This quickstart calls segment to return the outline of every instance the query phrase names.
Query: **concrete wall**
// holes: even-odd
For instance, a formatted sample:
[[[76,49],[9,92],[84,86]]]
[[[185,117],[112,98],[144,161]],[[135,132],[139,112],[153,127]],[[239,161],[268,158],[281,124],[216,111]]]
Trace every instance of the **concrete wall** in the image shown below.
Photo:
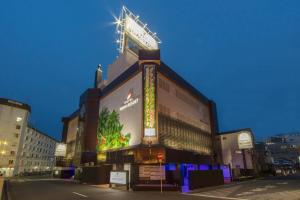
[[[195,98],[189,93],[164,76],[158,72],[158,88],[157,86],[158,94],[157,100],[158,104],[158,111],[168,115],[173,118],[181,120],[198,128],[206,132],[211,133],[210,122],[210,117],[209,106],[201,102]],[[168,91],[166,87],[170,89]]]
[[[108,84],[111,82],[120,75],[127,69],[131,66],[136,62],[138,61],[138,59],[137,55],[136,55],[130,51],[126,50],[122,55],[121,53],[117,59],[116,59],[114,63],[108,66],[108,75],[106,84]]]

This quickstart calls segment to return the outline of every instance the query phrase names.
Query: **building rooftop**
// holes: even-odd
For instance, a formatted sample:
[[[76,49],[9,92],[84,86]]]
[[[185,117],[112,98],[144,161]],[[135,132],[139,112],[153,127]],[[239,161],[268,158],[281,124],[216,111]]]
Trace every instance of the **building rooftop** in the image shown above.
[[[17,101],[10,99],[4,98],[0,98],[0,104],[9,106],[18,108],[27,110],[27,111],[31,112],[31,108],[28,104],[20,102],[21,101]]]
[[[56,142],[60,142],[58,140],[53,137],[52,137],[45,133],[34,127],[32,124],[28,124],[27,127],[34,130],[47,137],[55,141]]]

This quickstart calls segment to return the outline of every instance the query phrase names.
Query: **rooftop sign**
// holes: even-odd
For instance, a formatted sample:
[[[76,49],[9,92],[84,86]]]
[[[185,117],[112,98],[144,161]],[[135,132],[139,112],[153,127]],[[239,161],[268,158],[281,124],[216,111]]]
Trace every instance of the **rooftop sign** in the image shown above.
[[[131,12],[124,6],[123,5],[120,17],[116,19],[115,23],[117,26],[117,32],[119,37],[117,41],[119,45],[119,53],[123,53],[126,48],[140,48],[144,49],[153,50],[158,49],[160,41],[156,35],[157,34],[152,32],[147,28],[147,24],[145,24],[139,20],[139,16],[136,16]]]

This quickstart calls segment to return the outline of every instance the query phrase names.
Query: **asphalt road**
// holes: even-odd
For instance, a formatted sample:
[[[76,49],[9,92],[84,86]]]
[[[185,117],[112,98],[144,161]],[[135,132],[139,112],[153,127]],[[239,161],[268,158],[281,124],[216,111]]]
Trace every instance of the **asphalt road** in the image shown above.
[[[90,200],[94,199],[101,200],[112,200],[116,199],[129,200],[151,200],[170,199],[175,200],[179,199],[192,200],[202,200],[206,199],[217,200],[225,199],[234,200],[258,200],[277,199],[300,200],[300,174],[298,176],[271,178],[247,181],[245,182],[204,189],[196,190],[192,192],[183,194],[178,192],[165,192],[161,194],[160,192],[134,192],[117,189],[101,188],[89,185],[83,185],[72,181],[49,179],[21,179],[11,180],[10,185],[10,195],[13,200]]]

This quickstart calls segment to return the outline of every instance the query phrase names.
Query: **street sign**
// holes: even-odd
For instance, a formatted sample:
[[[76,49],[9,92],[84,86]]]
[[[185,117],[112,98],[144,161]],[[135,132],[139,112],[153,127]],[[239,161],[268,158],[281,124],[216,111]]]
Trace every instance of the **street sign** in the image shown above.
[[[159,162],[162,162],[163,158],[163,154],[162,153],[158,153],[157,156],[157,160],[158,158]]]
[[[161,192],[161,194],[163,190],[162,189],[162,175],[163,171],[162,173],[162,168],[161,164],[163,160],[163,153],[158,153],[157,156],[158,161],[159,159],[160,167],[160,180]]]

